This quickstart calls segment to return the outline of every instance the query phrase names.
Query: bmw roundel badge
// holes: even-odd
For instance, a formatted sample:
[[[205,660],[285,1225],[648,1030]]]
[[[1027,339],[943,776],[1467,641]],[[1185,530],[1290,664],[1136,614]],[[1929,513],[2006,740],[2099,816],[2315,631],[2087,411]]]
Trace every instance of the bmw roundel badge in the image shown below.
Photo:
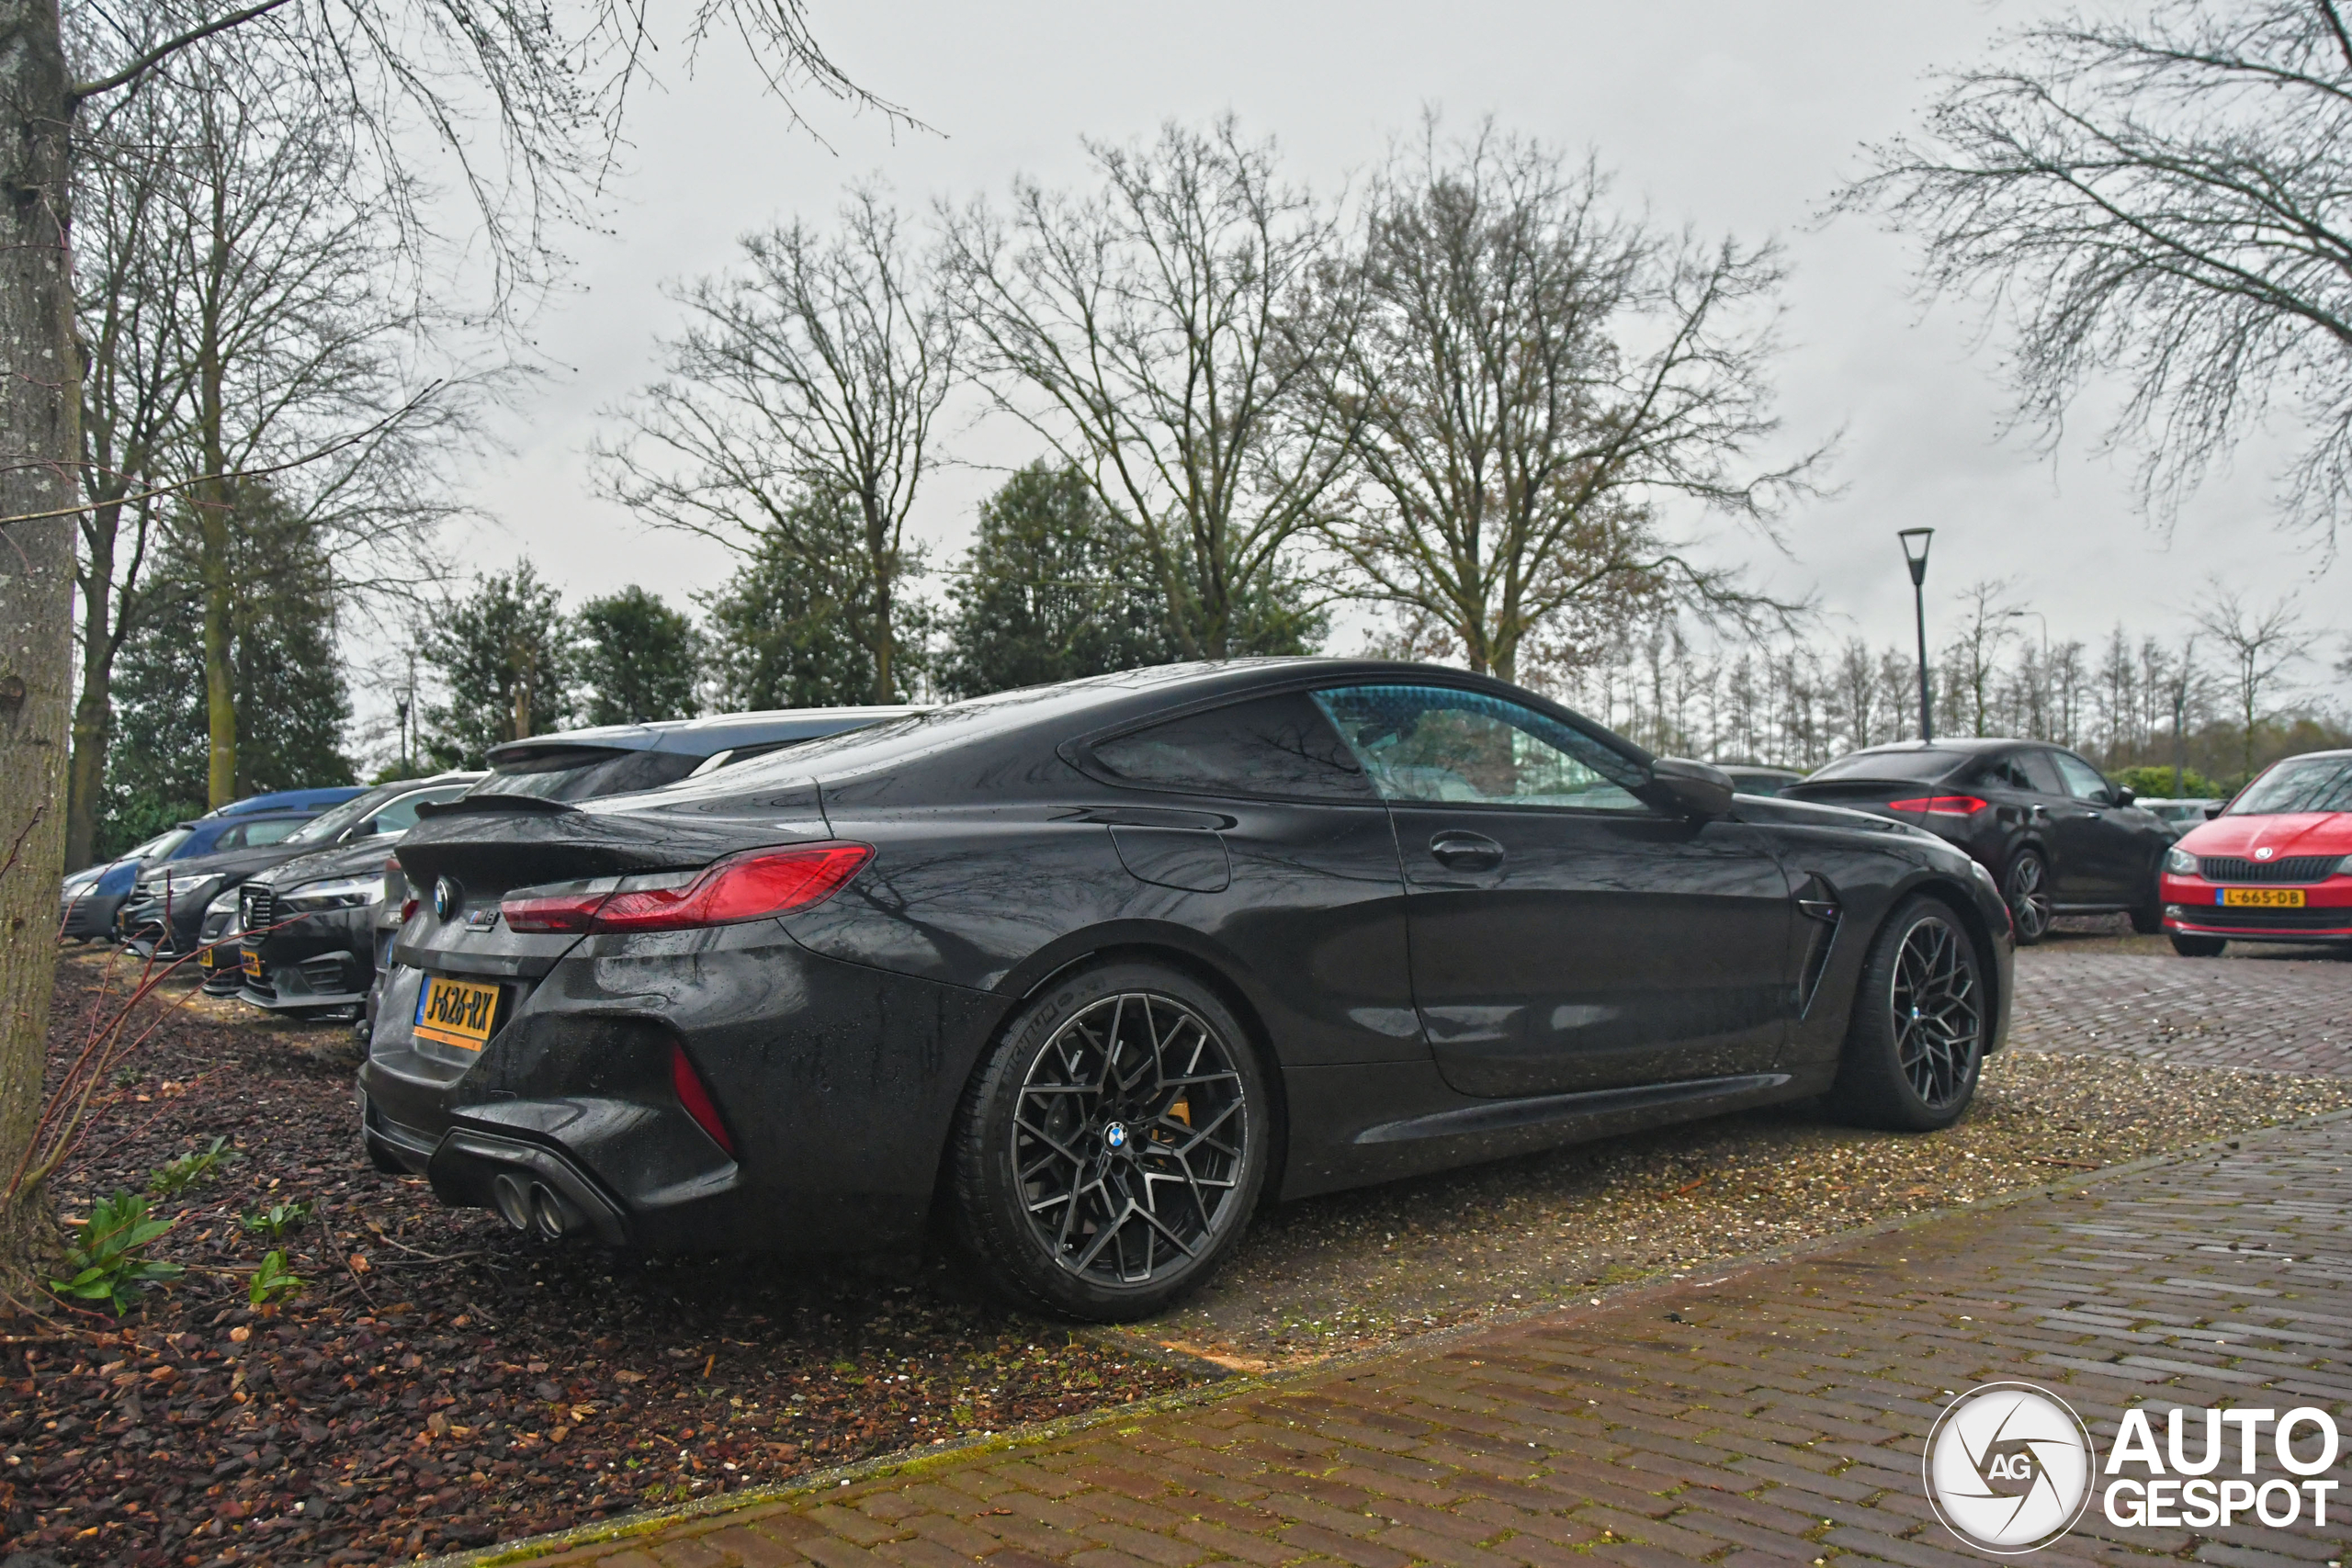
[[[437,918],[445,921],[453,918],[461,908],[463,897],[462,891],[458,884],[447,876],[442,876],[435,881],[433,893],[433,908]]]
[[[1104,1144],[1110,1150],[1116,1151],[1124,1148],[1128,1141],[1128,1131],[1121,1122],[1112,1122],[1104,1130],[1103,1138]]]

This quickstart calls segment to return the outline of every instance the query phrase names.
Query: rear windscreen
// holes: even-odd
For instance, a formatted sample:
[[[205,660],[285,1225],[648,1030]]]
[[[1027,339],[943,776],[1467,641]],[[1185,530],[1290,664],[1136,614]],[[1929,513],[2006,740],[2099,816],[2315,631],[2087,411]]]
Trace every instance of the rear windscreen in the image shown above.
[[[2294,759],[2278,764],[2249,785],[2227,809],[2230,816],[2352,812],[2352,757],[2333,756]]]
[[[1935,750],[1915,750],[1897,751],[1857,753],[1825,765],[1802,781],[1808,784],[1842,779],[1861,780],[1879,779],[1910,781],[1935,781],[1945,777],[1970,759],[1965,754]]]
[[[492,774],[475,786],[470,795],[527,795],[555,801],[571,802],[656,788],[687,776],[704,759],[683,753],[604,748],[562,748],[493,761]]]

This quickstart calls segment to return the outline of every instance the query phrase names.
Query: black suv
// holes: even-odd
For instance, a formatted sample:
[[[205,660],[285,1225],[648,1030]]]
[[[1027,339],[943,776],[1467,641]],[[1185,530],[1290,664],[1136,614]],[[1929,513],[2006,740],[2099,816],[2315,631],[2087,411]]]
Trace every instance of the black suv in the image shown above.
[[[2154,933],[2162,928],[2162,907],[2157,886],[2159,860],[2174,836],[2157,817],[2137,807],[2132,791],[2111,784],[2081,756],[2048,743],[2013,739],[1974,739],[1902,743],[1864,750],[1833,761],[1781,792],[1787,797],[1860,809],[1922,827],[1964,849],[1996,876],[2007,899],[2020,944],[2040,942],[2056,915],[2127,911],[2136,932]]]

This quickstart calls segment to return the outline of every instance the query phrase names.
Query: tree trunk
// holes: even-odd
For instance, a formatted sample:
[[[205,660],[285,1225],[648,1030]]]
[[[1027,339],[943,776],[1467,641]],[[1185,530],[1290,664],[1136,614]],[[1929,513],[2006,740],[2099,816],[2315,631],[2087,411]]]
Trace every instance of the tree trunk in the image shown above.
[[[238,742],[232,660],[233,585],[230,555],[234,507],[224,448],[224,355],[220,340],[220,315],[229,264],[226,239],[226,187],[216,179],[212,190],[212,239],[198,351],[198,410],[203,472],[196,490],[202,600],[202,645],[209,739],[208,806],[216,809],[236,799],[238,792]]]
[[[0,1184],[27,1151],[40,1113],[47,1028],[56,958],[56,880],[62,869],[74,548],[70,515],[5,525],[6,548],[0,548]],[[0,0],[0,348],[8,374],[0,385],[0,425],[8,460],[0,463],[0,516],[69,509],[77,496],[79,369],[73,332],[73,288],[66,202],[71,85],[61,41],[58,0]],[[44,1192],[36,1188],[9,1194],[0,1213],[0,1299],[37,1301],[42,1256],[54,1245],[54,1223]]]

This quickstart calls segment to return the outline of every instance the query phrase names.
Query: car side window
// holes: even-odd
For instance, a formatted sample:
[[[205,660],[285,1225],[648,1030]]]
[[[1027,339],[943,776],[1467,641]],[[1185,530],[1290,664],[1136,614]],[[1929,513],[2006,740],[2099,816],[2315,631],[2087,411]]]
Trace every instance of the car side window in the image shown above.
[[[1334,732],[1318,706],[1305,693],[1289,693],[1250,700],[1183,716],[1095,744],[1091,749],[1094,761],[1120,781],[1182,792],[1249,795],[1309,801],[1369,803],[1377,798],[1354,755]]]
[[[2037,750],[2016,754],[2015,761],[2029,780],[2029,786],[2033,792],[2053,795],[2069,794],[2051,760],[2051,753]]]
[[[2109,803],[2114,798],[2110,787],[2100,774],[2087,763],[2070,753],[2060,751],[2047,753],[2064,778],[2067,793],[2076,798],[2099,803]]]
[[[2019,761],[2014,755],[1995,758],[1984,764],[1973,777],[1973,782],[1984,787],[2006,788],[2030,793],[2037,787],[2027,776]]]
[[[212,852],[220,852],[245,847],[248,841],[246,835],[247,829],[243,825],[224,829],[215,840],[212,846]]]
[[[286,838],[302,825],[301,818],[266,821],[250,824],[240,830],[243,834],[243,842],[249,847],[257,847],[276,843]]]
[[[1473,803],[1615,811],[1646,810],[1632,791],[1641,781],[1637,765],[1589,734],[1514,702],[1477,692],[1434,686],[1377,685],[1325,690],[1317,696],[1384,797],[1391,800]]]

